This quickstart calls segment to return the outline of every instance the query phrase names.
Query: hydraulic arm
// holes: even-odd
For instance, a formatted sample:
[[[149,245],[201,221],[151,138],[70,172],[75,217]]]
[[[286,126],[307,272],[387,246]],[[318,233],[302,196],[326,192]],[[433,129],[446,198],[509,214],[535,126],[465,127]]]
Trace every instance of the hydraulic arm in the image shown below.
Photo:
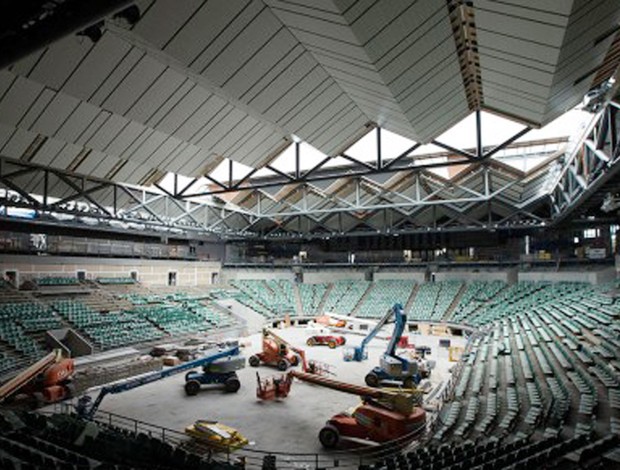
[[[354,348],[352,360],[360,362],[367,357],[366,348],[368,344],[378,333],[385,324],[393,317],[395,318],[396,326],[388,347],[388,350],[390,350],[394,353],[398,340],[402,334],[406,321],[406,316],[403,320],[403,308],[401,304],[395,304],[392,308],[388,310],[362,342],[360,346]]]
[[[207,352],[203,357],[172,367],[115,383],[111,385],[104,386],[93,403],[89,405],[90,398],[82,397],[78,404],[77,411],[83,418],[92,419],[96,413],[103,399],[109,394],[118,394],[177,374],[187,370],[206,365],[223,358],[232,358],[240,354],[239,345],[222,350],[212,350]]]

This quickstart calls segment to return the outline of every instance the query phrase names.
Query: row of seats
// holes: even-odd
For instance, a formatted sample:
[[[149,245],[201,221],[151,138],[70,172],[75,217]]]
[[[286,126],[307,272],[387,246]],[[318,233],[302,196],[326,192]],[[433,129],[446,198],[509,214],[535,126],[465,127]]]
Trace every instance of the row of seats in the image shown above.
[[[359,307],[356,316],[364,318],[381,318],[395,303],[399,303],[405,306],[415,287],[415,282],[408,280],[378,280],[372,284],[369,292]]]
[[[251,309],[255,312],[261,315],[267,320],[275,318],[280,318],[280,316],[259,301],[249,293],[240,291],[233,294],[229,297],[236,300],[247,307]]]
[[[431,321],[441,321],[444,317],[455,300],[463,285],[462,281],[441,281],[439,282],[429,283],[421,285],[418,290],[411,308],[409,318],[411,319]]]
[[[14,303],[0,304],[0,323],[5,322],[16,323],[20,325],[25,332],[38,332],[62,327],[62,323],[54,314],[52,310],[41,304],[30,302]]]
[[[350,315],[354,310],[370,286],[370,282],[362,280],[340,280],[333,283],[333,287],[329,293],[324,305],[324,311],[327,313],[334,313],[342,315]]]
[[[135,279],[131,277],[99,277],[96,280],[99,284],[110,285],[135,284],[136,283]]]
[[[0,352],[0,376],[14,369],[17,365],[17,363],[14,358],[2,352]]]
[[[217,310],[211,306],[205,305],[197,301],[186,302],[182,305],[168,305],[144,307],[136,311],[136,313],[153,323],[170,335],[181,335],[208,331],[214,328],[221,328],[233,325],[233,320],[229,315]]]
[[[41,278],[35,279],[35,283],[40,286],[57,286],[78,285],[80,280],[74,277],[43,277]]]
[[[158,339],[164,336],[163,332],[159,330],[151,323],[139,315],[129,312],[111,312],[103,314],[92,309],[81,302],[72,300],[63,300],[53,302],[53,308],[63,317],[77,328],[85,333],[97,344],[105,349]]]
[[[467,285],[456,308],[449,319],[454,322],[459,323],[481,309],[484,309],[488,302],[498,295],[498,293],[508,286],[504,281],[494,280],[496,281],[473,281]]]
[[[525,437],[516,439],[510,442],[495,438],[485,441],[466,441],[460,444],[448,444],[425,446],[420,446],[412,451],[405,452],[399,455],[391,456],[377,462],[372,468],[392,470],[441,469],[459,470],[472,469],[505,469],[522,461],[530,461],[533,457],[543,453],[544,455],[536,458],[537,464],[543,464],[551,460],[556,456],[545,451],[560,442],[557,436],[549,436],[537,442],[533,442]],[[584,445],[589,441],[585,438],[578,442]],[[531,468],[540,468],[534,464]]]
[[[18,352],[30,359],[35,359],[43,356],[44,352],[36,341],[26,333],[26,332],[18,323],[7,321],[0,322],[0,338],[11,346]]]
[[[322,301],[328,288],[329,284],[325,283],[321,283],[317,284],[300,284],[298,285],[303,315],[313,315],[320,314],[319,308]]]
[[[143,307],[135,311],[136,314],[148,320],[167,333],[173,335],[179,335],[202,331],[205,331],[206,326],[204,321],[183,307],[167,305],[159,305],[153,306]]]
[[[143,433],[133,432],[107,424],[84,421],[70,415],[53,415],[49,417],[32,413],[15,413],[6,411],[0,414],[0,464],[5,470],[43,468],[47,470],[110,469],[147,469],[156,468],[162,470],[212,470],[214,465],[207,456],[191,453],[177,445]],[[232,470],[232,466],[225,463],[217,464],[218,468],[225,470]]]
[[[221,311],[211,303],[207,304],[197,302],[193,305],[189,306],[196,315],[200,317],[202,321],[210,325],[207,329],[216,328],[223,328],[230,327],[238,322],[230,315]]]
[[[620,408],[620,377],[617,367],[620,363],[620,299],[602,294],[600,289],[584,283],[539,283],[531,282],[511,286],[469,285],[452,320],[474,325],[479,328],[468,344],[464,360],[460,363],[450,398],[442,410],[433,435],[437,441],[456,440],[473,437],[484,440],[488,436],[510,436],[516,428],[531,434],[547,426],[576,439],[608,430],[615,436],[620,430],[620,421],[615,417]],[[553,451],[545,450],[512,464],[512,468],[527,468],[572,449],[562,441],[553,447]],[[598,407],[601,400],[608,402],[612,411],[601,412]],[[498,293],[494,298],[483,293],[494,290]],[[467,308],[467,300],[476,303],[475,308]]]
[[[117,294],[115,298],[127,300],[133,305],[142,305],[153,304],[162,302],[163,298],[158,295],[143,294],[135,293],[129,293],[125,294]]]
[[[246,295],[236,299],[243,303],[247,302],[248,306],[267,318],[282,317],[287,313],[294,314],[296,311],[293,286],[290,281],[279,280],[275,281],[251,280],[239,280],[235,281],[231,281],[231,285],[235,287]]]

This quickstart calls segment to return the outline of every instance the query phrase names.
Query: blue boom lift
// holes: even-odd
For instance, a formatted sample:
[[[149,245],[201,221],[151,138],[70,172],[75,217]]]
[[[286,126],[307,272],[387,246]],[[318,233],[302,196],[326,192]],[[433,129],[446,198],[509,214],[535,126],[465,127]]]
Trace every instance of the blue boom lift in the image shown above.
[[[367,353],[366,348],[369,342],[373,339],[392,316],[395,316],[395,309],[400,309],[401,313],[403,309],[401,304],[395,304],[392,308],[388,310],[366,337],[365,337],[360,346],[353,347],[353,353],[345,356],[346,359],[359,362],[367,359]],[[403,325],[396,341],[399,339],[404,327],[404,321]]]
[[[240,386],[239,379],[234,371],[244,367],[245,359],[240,353],[239,345],[222,350],[211,350],[198,359],[175,366],[105,386],[101,390],[95,401],[91,404],[91,397],[87,395],[80,398],[76,407],[76,412],[81,416],[87,419],[93,419],[104,397],[109,394],[117,394],[172,376],[192,368],[203,367],[203,373],[193,371],[186,374],[186,381],[185,390],[188,395],[195,395],[199,391],[202,384],[223,384],[227,392],[237,392]],[[214,366],[221,368],[216,370]]]
[[[421,379],[418,369],[418,364],[396,354],[396,347],[406,326],[407,317],[401,304],[397,303],[392,308],[381,320],[375,328],[363,342],[361,348],[365,348],[365,342],[369,341],[375,335],[377,330],[387,322],[387,319],[393,316],[395,327],[386,350],[382,356],[379,365],[366,375],[365,381],[368,386],[375,387],[379,386],[383,381],[399,382],[406,388],[412,388],[419,383]]]

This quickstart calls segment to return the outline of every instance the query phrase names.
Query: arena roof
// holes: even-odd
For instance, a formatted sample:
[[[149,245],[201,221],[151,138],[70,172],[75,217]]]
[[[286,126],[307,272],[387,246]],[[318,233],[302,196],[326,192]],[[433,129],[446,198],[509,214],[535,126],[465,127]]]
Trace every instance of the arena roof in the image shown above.
[[[488,112],[518,122],[522,130],[505,144],[519,148],[528,129],[546,125],[582,101],[585,94],[612,78],[618,64],[618,28],[620,12],[616,0],[588,1],[444,1],[316,0],[300,2],[287,0],[207,1],[139,0],[139,15],[118,14],[29,54],[0,71],[0,154],[7,158],[113,182],[146,185],[160,183],[169,172],[191,178],[185,196],[221,192],[223,201],[254,212],[231,229],[263,231],[296,222],[298,231],[345,231],[362,221],[372,229],[385,227],[386,209],[419,228],[442,219],[429,215],[424,201],[443,199],[446,220],[472,223],[485,210],[493,221],[515,216],[515,209],[537,217],[528,204],[554,168],[537,166],[524,172],[487,157],[498,152],[481,144],[470,150],[443,144],[437,137],[468,116]],[[300,171],[283,172],[271,165],[290,146],[308,145],[325,155],[332,167],[350,172],[370,170],[356,178],[330,177],[328,165],[312,167],[323,179],[312,184],[300,180]],[[352,145],[378,129],[397,134],[413,143],[401,156],[381,156],[379,135],[375,163],[346,154]],[[27,193],[43,194],[43,178],[31,178],[19,183]],[[238,192],[249,182],[266,185],[277,176],[288,184]],[[419,154],[420,146],[431,143],[442,147],[444,155]],[[211,175],[221,166],[231,168],[227,185]],[[431,169],[446,164],[460,170],[441,175]],[[211,184],[198,191],[197,179],[206,175]],[[9,34],[0,40],[0,49],[8,49]],[[48,187],[51,197],[67,197],[67,190],[55,193]],[[392,166],[392,173],[382,171],[383,159]],[[341,212],[337,223],[325,219]],[[261,198],[273,208],[265,213]],[[556,151],[538,157],[558,156]],[[299,151],[299,160],[310,154]],[[558,152],[565,142],[556,141]]]

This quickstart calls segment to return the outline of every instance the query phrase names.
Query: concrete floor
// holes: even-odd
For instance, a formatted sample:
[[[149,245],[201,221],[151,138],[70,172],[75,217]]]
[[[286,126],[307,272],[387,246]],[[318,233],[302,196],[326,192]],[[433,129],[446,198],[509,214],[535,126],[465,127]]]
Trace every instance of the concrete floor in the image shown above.
[[[242,386],[237,394],[226,394],[219,390],[203,390],[198,396],[186,397],[183,387],[185,374],[181,374],[116,395],[108,395],[101,404],[100,409],[168,428],[181,431],[188,425],[201,418],[219,421],[237,429],[251,441],[250,448],[277,452],[323,452],[317,435],[327,419],[339,412],[356,406],[360,402],[358,397],[297,381],[293,383],[289,397],[281,401],[260,402],[256,397],[257,371],[263,377],[280,374],[277,370],[262,366],[256,369],[248,366],[238,372]],[[277,330],[281,336],[292,344],[304,348],[308,359],[315,359],[332,365],[338,380],[363,385],[365,376],[377,363],[386,346],[386,340],[374,339],[368,347],[368,359],[362,362],[344,362],[342,348],[331,350],[326,347],[308,347],[304,344],[308,336],[316,334],[316,330],[300,327]],[[455,364],[448,362],[448,349],[438,347],[439,337],[411,335],[410,343],[429,346],[433,349],[430,358],[437,361],[437,368],[432,372],[431,383],[435,386],[450,377],[449,369]],[[244,348],[246,358],[260,349],[260,334],[250,336],[253,345]],[[364,337],[350,334],[346,335],[347,345],[358,345]],[[452,346],[464,346],[465,339],[452,337]]]

